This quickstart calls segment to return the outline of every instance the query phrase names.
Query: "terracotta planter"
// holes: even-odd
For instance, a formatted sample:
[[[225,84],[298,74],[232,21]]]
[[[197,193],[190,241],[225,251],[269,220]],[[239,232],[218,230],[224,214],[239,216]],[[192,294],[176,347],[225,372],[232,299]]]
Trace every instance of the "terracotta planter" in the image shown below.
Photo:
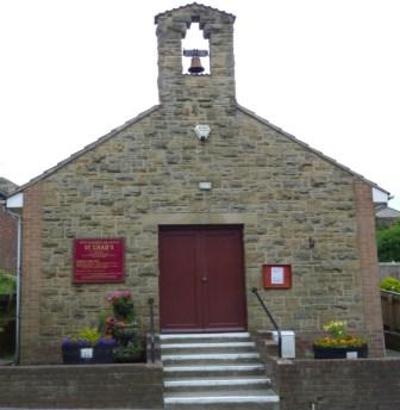
[[[366,344],[358,347],[324,347],[313,345],[314,353],[314,359],[343,359],[350,358],[348,359],[360,358],[364,358],[368,357],[368,347]]]

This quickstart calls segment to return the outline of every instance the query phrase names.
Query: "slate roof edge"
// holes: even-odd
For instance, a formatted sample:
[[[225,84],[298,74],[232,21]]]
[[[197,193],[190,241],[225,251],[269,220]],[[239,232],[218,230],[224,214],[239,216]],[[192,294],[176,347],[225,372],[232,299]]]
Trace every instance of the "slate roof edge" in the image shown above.
[[[232,18],[234,20],[231,22],[235,22],[236,16],[232,14],[216,8],[198,3],[196,2],[192,2],[194,3],[191,3],[167,10],[163,12],[157,14],[154,18],[155,25],[156,24],[158,24],[158,19],[166,14],[180,10],[186,8],[193,6],[202,7],[210,10],[216,12],[224,14]]]
[[[309,151],[313,153],[322,159],[330,163],[338,168],[359,179],[366,183],[372,187],[377,189],[389,195],[390,195],[390,192],[384,189],[374,182],[366,178],[360,174],[352,170],[348,167],[338,162],[334,159],[326,155],[320,151],[311,147],[311,146],[304,142],[296,138],[296,137],[277,126],[271,123],[267,120],[261,117],[252,111],[244,107],[237,103],[237,108],[243,113],[248,115],[258,121],[274,130],[287,138],[292,141],[298,144]]]
[[[155,105],[149,109],[139,114],[135,117],[127,121],[122,125],[112,130],[108,133],[89,144],[80,150],[70,155],[69,157],[55,165],[16,189],[8,194],[8,198],[18,193],[23,192],[27,188],[53,174],[60,169],[86,153],[92,150],[103,143],[107,141],[116,135],[130,126],[133,125],[151,114],[159,109],[161,105]]]

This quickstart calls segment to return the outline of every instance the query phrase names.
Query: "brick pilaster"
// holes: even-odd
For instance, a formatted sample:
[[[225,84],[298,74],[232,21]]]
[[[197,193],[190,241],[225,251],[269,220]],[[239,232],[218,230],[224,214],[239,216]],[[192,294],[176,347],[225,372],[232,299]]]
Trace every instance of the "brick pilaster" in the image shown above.
[[[380,295],[378,285],[378,264],[375,234],[375,217],[371,187],[358,179],[354,184],[356,203],[357,233],[357,238],[359,250],[360,268],[360,279],[363,295],[363,302],[366,332],[369,339],[370,356],[377,357],[384,356],[384,342],[382,316]]]
[[[41,276],[42,260],[41,256],[42,238],[42,194],[41,183],[32,186],[24,191],[23,226],[23,243],[22,278],[21,313],[22,317],[21,324],[21,363],[32,363],[35,359],[36,353],[40,348],[39,336],[40,332],[40,298]]]

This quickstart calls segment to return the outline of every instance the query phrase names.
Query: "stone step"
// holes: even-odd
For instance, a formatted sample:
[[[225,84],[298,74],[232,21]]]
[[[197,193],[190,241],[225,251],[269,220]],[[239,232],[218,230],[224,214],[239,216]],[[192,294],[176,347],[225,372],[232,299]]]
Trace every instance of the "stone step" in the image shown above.
[[[250,341],[250,334],[247,332],[233,332],[231,333],[196,333],[162,334],[160,336],[160,344],[165,345],[171,343],[191,343],[224,342],[231,342],[235,341],[239,342]]]
[[[255,352],[255,343],[250,341],[244,341],[234,342],[214,342],[180,343],[169,343],[161,345],[161,350],[162,354],[183,354],[206,353],[224,353],[247,352]]]
[[[258,408],[275,410],[279,409],[279,397],[271,389],[265,389],[261,390],[237,390],[234,392],[229,390],[214,392],[196,392],[188,391],[180,393],[176,392],[164,394],[164,403],[166,409],[203,409],[222,409],[226,408],[233,409],[245,409]]]
[[[228,390],[235,391],[239,389],[244,390],[262,388],[271,386],[271,381],[269,378],[262,376],[249,376],[245,377],[233,377],[217,378],[213,377],[207,378],[176,378],[172,379],[166,378],[164,381],[165,392],[177,392],[190,390],[191,392],[204,391],[212,392]]]
[[[230,364],[214,364],[192,365],[190,366],[186,365],[164,366],[164,378],[187,378],[189,377],[194,378],[221,377],[232,377],[236,376],[240,377],[255,376],[265,376],[265,368],[262,363],[258,362],[259,363],[241,364],[232,363]]]
[[[169,363],[184,362],[188,363],[199,362],[213,362],[217,361],[221,362],[242,361],[248,361],[259,360],[259,354],[254,351],[252,352],[246,352],[224,353],[214,353],[176,354],[162,354],[161,359],[164,365],[168,365]]]
[[[279,344],[277,341],[273,340],[267,340],[265,341],[264,342],[265,346],[269,355],[272,356],[279,357]]]

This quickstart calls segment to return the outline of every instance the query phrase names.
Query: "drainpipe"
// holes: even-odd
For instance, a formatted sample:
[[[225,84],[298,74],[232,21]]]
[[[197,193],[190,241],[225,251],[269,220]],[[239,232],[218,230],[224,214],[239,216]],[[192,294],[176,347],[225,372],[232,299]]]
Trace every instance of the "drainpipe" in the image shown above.
[[[21,280],[22,272],[21,268],[22,254],[22,216],[10,210],[5,207],[7,213],[8,213],[17,219],[17,269],[16,276],[17,274],[16,283],[16,319],[15,342],[15,351],[13,365],[18,365],[20,361],[20,333],[21,311]]]

